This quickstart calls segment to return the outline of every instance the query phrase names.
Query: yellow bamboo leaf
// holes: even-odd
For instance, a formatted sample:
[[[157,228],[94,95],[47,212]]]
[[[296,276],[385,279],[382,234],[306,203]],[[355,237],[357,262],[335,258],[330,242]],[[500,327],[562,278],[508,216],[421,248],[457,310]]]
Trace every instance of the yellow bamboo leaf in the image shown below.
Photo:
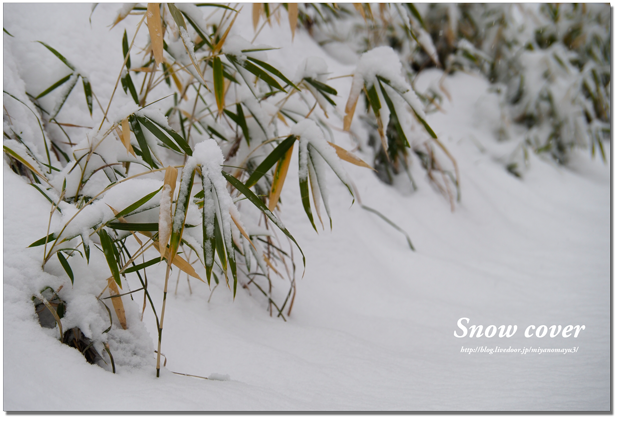
[[[163,260],[164,257],[163,251],[166,249],[172,230],[172,205],[178,172],[177,168],[170,166],[165,169],[164,184],[162,194],[162,203],[160,204],[159,225],[159,237],[160,253]]]
[[[130,71],[139,72],[145,72],[147,73],[154,72],[158,71],[158,69],[154,69],[151,67],[138,67],[136,68],[131,68]]]
[[[185,110],[180,110],[183,115],[187,118],[191,120],[192,119],[193,119],[191,114]]]
[[[233,212],[230,212],[230,214],[231,218],[239,230],[241,234],[245,237],[252,246],[254,249],[258,251],[246,232],[241,224],[238,220]]]
[[[133,9],[125,8],[127,9],[121,9],[121,10],[117,15],[113,23],[112,28],[113,28],[120,22],[126,18]]]
[[[278,112],[277,114],[277,118],[283,122],[288,128],[289,126],[289,125],[286,121],[284,117],[281,112]]]
[[[229,26],[228,27],[220,40],[214,48],[214,54],[218,54],[224,44],[227,37],[235,21],[239,14],[238,12],[237,14],[235,14]]]
[[[297,24],[298,16],[298,4],[296,3],[289,3],[288,6],[288,10],[289,24],[291,29],[292,39],[294,39]]]
[[[151,41],[151,46],[155,60],[158,66],[163,62],[163,41],[162,22],[160,12],[160,3],[147,3],[147,24]]]
[[[277,204],[286,176],[291,159],[294,147],[290,147],[283,160],[279,161],[274,174],[274,178],[272,186],[269,197],[269,210],[273,212]]]
[[[182,271],[191,276],[198,279],[204,283],[204,281],[196,272],[191,264],[177,254],[176,253],[173,259],[172,264],[178,268]],[[167,246],[165,253],[165,258],[169,258],[170,250]],[[159,244],[155,242],[153,244],[156,249],[161,253]]]
[[[12,156],[38,176],[43,179],[47,180],[47,178],[45,177],[37,170],[27,161],[18,154],[7,147],[5,145],[3,148],[5,152]]]
[[[361,3],[353,3],[354,8],[361,14],[365,21],[366,23],[366,15],[364,11],[363,7]]]
[[[354,88],[356,83],[353,83],[351,89],[345,108],[345,116],[343,122],[343,128],[345,131],[349,131],[355,111],[356,107],[361,91],[356,91]]]
[[[335,144],[328,142],[336,151],[337,154],[340,159],[358,166],[368,168],[374,171],[377,171],[364,161],[356,156],[352,154],[343,148]]]
[[[123,144],[128,152],[129,153],[136,157],[136,155],[131,144],[130,139],[130,129],[129,125],[128,118],[125,118],[122,122],[121,124],[122,128],[122,134],[121,139]]]
[[[255,3],[253,4],[252,13],[252,19],[253,23],[254,31],[256,31],[260,17],[260,16],[262,9],[262,4],[260,3]]]
[[[127,325],[125,311],[123,303],[121,297],[117,297],[120,295],[118,287],[112,276],[107,279],[109,289],[111,290],[112,296],[111,300],[116,314],[120,324],[123,329],[127,329]]]

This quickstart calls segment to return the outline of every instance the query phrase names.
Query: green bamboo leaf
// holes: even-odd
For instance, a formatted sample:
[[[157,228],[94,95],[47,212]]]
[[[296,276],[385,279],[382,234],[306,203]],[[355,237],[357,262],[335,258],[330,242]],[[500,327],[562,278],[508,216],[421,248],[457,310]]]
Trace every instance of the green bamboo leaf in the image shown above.
[[[34,242],[30,245],[29,244],[28,248],[40,246],[52,241],[56,240],[57,236],[53,233]]]
[[[214,87],[217,106],[220,113],[224,107],[224,79],[221,59],[219,57],[215,57],[212,64],[213,70]]]
[[[117,219],[126,215],[133,212],[153,198],[158,192],[162,190],[163,186],[158,189],[146,195],[137,201],[120,211],[116,216]]]
[[[234,187],[269,218],[285,235],[293,241],[301,253],[302,255],[304,267],[305,267],[305,256],[301,248],[294,238],[281,222],[266,206],[261,199],[260,199],[248,188],[239,180],[222,170],[222,175],[227,179],[230,184]]]
[[[169,137],[164,134],[153,121],[141,116],[136,116],[139,122],[150,132],[161,141],[164,145],[178,153],[183,154],[183,152],[171,141]]]
[[[107,227],[118,230],[131,231],[136,231],[134,232],[140,231],[157,232],[159,228],[158,223],[135,223],[111,221],[106,224]]]
[[[383,96],[388,107],[390,111],[390,114],[394,121],[398,134],[405,143],[406,147],[410,147],[410,145],[400,123],[399,119],[392,101],[382,84],[380,80],[378,83]]]
[[[187,29],[183,16],[179,10],[175,5],[171,3],[167,3],[168,7],[171,14],[176,24],[181,28]]]
[[[157,123],[153,120],[144,117],[148,120],[174,140],[184,153],[192,157],[193,152],[191,148],[185,139],[180,135],[173,130],[170,129]]]
[[[3,27],[3,31],[7,34],[12,37],[15,37],[11,34]]]
[[[56,206],[55,202],[37,185],[33,183],[30,183],[30,185],[36,189],[54,206]],[[60,209],[56,207],[57,210],[62,214],[62,213]]]
[[[314,229],[318,232],[314,222],[312,213],[310,205],[309,191],[308,184],[308,178],[302,179],[300,178],[299,182],[302,202],[304,210]]]
[[[200,37],[202,40],[202,42],[208,46],[210,50],[213,50],[213,46],[208,39],[208,38],[200,28],[197,22],[194,22],[192,18],[187,14],[183,12],[181,12]]]
[[[74,280],[74,276],[71,268],[68,262],[61,252],[57,252],[57,256],[60,262],[71,281],[71,282],[73,286]]]
[[[117,258],[118,252],[117,252],[111,239],[104,228],[98,232],[105,257],[115,281],[118,285],[122,287],[120,278],[118,262]]]
[[[244,137],[249,144],[250,137],[248,128],[247,123],[245,120],[241,104],[236,105],[237,114],[234,113],[228,110],[224,109],[224,113],[234,121],[242,130]]]
[[[295,85],[288,79],[279,71],[268,63],[262,61],[252,57],[247,56],[247,60],[248,60],[258,65],[279,78],[287,84],[292,87],[299,92],[299,88]]]
[[[426,29],[424,22],[424,21],[416,7],[411,3],[407,3],[405,4],[409,11],[415,19],[419,22],[423,29],[427,30]]]
[[[286,153],[294,144],[296,140],[296,136],[291,135],[276,147],[261,163],[253,172],[248,179],[245,184],[246,187],[250,188],[256,184],[279,160],[283,158]]]
[[[136,105],[139,105],[139,100],[138,95],[136,90],[129,72],[125,74],[125,76],[121,78],[121,82],[123,89],[126,94],[128,90],[129,92]]]
[[[380,116],[380,112],[381,104],[377,93],[374,84],[371,87],[366,89],[367,97],[368,98],[372,108],[375,115],[379,120]]]
[[[89,81],[86,77],[82,76],[81,75],[86,100],[90,115],[92,116],[93,103],[92,102],[92,89],[91,85]]]
[[[88,240],[88,237],[85,238],[83,235],[81,235],[84,252],[87,261],[87,265],[89,263],[90,255],[90,248]]]
[[[338,94],[336,90],[335,89],[328,85],[311,78],[306,77],[308,78],[304,78],[304,80],[311,84],[314,87],[318,90],[326,93],[332,95],[336,95]]]
[[[129,118],[129,122],[135,135],[139,145],[142,156],[144,160],[150,167],[154,169],[158,168],[153,160],[145,137],[139,122],[135,115],[131,115]]]
[[[131,60],[129,55],[128,57],[129,51],[129,47],[126,29],[123,36],[122,43],[123,58],[127,57],[126,65],[127,71],[129,71],[131,67]]]
[[[64,95],[56,106],[54,111],[50,119],[53,119],[58,115],[72,91],[77,83],[78,77],[78,75],[74,73],[70,79],[68,88],[66,91],[65,95]]]
[[[76,70],[74,66],[63,56],[56,50],[42,41],[36,41],[39,43],[43,45],[44,46],[58,58],[68,67],[73,71],[75,71]]]
[[[159,256],[141,264],[135,265],[123,271],[124,274],[135,272],[139,271],[145,268],[149,267],[158,263],[162,260]]]
[[[56,82],[44,91],[38,95],[35,99],[39,99],[45,96],[69,80],[73,74],[69,74]]]

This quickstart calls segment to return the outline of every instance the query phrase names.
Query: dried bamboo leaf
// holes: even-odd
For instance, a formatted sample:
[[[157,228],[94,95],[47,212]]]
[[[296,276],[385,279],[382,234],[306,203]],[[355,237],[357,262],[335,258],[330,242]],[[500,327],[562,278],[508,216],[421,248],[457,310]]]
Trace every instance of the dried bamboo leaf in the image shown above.
[[[261,12],[262,8],[262,4],[260,3],[254,3],[252,9],[252,18],[254,31],[256,31],[260,17]]]
[[[204,280],[197,274],[192,265],[180,256],[176,252],[172,260],[172,264],[187,274],[204,282]],[[163,253],[161,252],[163,251],[158,243],[154,242],[153,244],[156,249],[160,252],[160,254],[164,254],[164,258],[168,261],[170,254],[170,248],[167,247]]]
[[[289,24],[291,29],[292,39],[293,41],[294,39],[298,17],[298,4],[296,3],[289,3],[288,6],[288,10]]]
[[[160,205],[159,224],[159,241],[161,258],[164,259],[163,251],[165,250],[171,235],[172,227],[172,205],[178,172],[176,168],[170,166],[165,169],[164,183]]]
[[[122,135],[121,139],[123,144],[129,153],[136,157],[136,155],[130,142],[130,128],[128,120],[128,118],[125,118],[122,122]]]
[[[111,290],[112,294],[111,293],[112,298],[111,298],[114,309],[120,324],[123,329],[127,329],[127,324],[124,306],[122,300],[118,295],[120,295],[118,287],[113,276],[107,279],[108,284],[108,288]]]
[[[147,24],[151,41],[151,46],[155,60],[158,67],[163,61],[163,39],[162,22],[160,12],[160,3],[147,3]]]
[[[349,131],[355,111],[356,107],[361,91],[359,89],[356,93],[355,84],[355,80],[352,84],[351,91],[348,98],[345,108],[345,116],[343,122],[343,130]]]
[[[356,156],[347,151],[343,148],[335,144],[328,142],[336,151],[337,154],[340,159],[358,166],[368,168],[374,171],[377,171],[364,161]]]
[[[290,147],[282,160],[278,162],[274,175],[272,186],[269,197],[269,202],[268,208],[272,213],[275,208],[279,199],[284,182],[285,181],[294,148]]]

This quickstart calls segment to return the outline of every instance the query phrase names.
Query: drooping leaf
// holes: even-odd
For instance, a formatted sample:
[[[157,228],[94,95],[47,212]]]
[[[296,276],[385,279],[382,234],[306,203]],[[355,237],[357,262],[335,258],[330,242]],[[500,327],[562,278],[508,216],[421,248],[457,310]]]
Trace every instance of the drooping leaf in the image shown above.
[[[305,268],[305,255],[294,238],[281,222],[252,191],[243,184],[243,183],[224,171],[222,171],[222,175],[227,179],[230,184],[234,187],[269,218],[285,235],[293,241],[302,254],[304,266]]]
[[[160,14],[160,3],[147,3],[147,24],[151,41],[151,46],[154,58],[158,67],[163,61],[163,39],[162,22]]]
[[[291,135],[279,144],[259,165],[252,173],[245,184],[248,188],[253,187],[277,162],[281,160],[284,156],[294,144],[296,140],[295,136]]]
[[[291,146],[284,155],[279,161],[274,173],[274,177],[270,191],[268,204],[269,210],[273,212],[278,202],[286,177],[290,163],[293,151],[293,147]]]
[[[157,232],[159,228],[158,223],[143,223],[125,222],[127,223],[111,221],[106,224],[109,228],[118,230],[131,231]]]
[[[221,113],[224,107],[224,78],[223,74],[222,63],[220,57],[215,57],[213,60],[213,73],[214,87],[217,106],[220,113]]]
[[[298,14],[298,7],[297,3],[289,3],[288,6],[288,11],[289,25],[291,30],[292,38],[293,39],[294,39],[296,27],[297,26]]]
[[[150,152],[149,147],[141,127],[140,123],[135,115],[131,115],[129,118],[129,122],[140,147],[140,150],[142,154],[142,157],[149,166],[154,169],[159,168],[153,160]]]
[[[90,115],[92,116],[93,103],[92,102],[92,89],[91,85],[89,81],[86,77],[82,76],[81,76],[83,84],[84,94],[85,92],[85,97],[89,111]]]
[[[112,274],[114,281],[121,287],[121,283],[117,258],[118,253],[116,251],[112,241],[105,229],[101,229],[98,233],[105,257]]]
[[[74,276],[71,267],[66,259],[63,255],[61,251],[57,252],[57,256],[63,268],[71,280],[72,286],[74,282]]]

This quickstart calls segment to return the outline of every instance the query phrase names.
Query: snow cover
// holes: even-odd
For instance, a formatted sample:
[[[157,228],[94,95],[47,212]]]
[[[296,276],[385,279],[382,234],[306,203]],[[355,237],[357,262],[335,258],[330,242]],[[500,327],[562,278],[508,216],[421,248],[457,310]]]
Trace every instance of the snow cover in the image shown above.
[[[425,180],[425,171],[416,164],[411,171],[419,189],[409,193],[405,177],[389,188],[369,170],[343,163],[363,203],[384,214],[410,235],[417,251],[412,253],[401,234],[375,215],[351,204],[348,192],[331,170],[323,174],[329,185],[333,230],[314,232],[299,201],[298,173],[290,170],[282,194],[282,220],[304,251],[307,262],[304,278],[298,268],[295,304],[287,323],[268,314],[261,296],[239,287],[235,301],[224,285],[213,291],[205,284],[184,280],[169,288],[162,351],[167,362],[160,378],[155,378],[156,322],[147,308],[142,321],[142,293],[122,297],[127,314],[128,330],[121,329],[116,318],[108,333],[109,317],[95,297],[105,288],[109,270],[101,252],[92,252],[90,265],[78,258],[70,259],[76,279],[73,286],[55,257],[41,270],[42,249],[26,247],[46,234],[50,203],[5,163],[3,172],[4,316],[4,411],[525,411],[610,411],[610,207],[610,167],[578,150],[569,165],[562,168],[534,154],[521,180],[507,173],[501,160],[518,146],[514,141],[496,141],[502,113],[486,80],[475,75],[457,73],[444,80],[452,101],[444,100],[441,112],[426,115],[427,121],[458,162],[463,198],[452,213],[448,202]],[[4,35],[4,89],[27,102],[23,89],[40,84],[29,70],[40,45],[29,41],[44,40],[72,57],[79,57],[100,100],[106,105],[123,60],[120,50],[123,28],[132,31],[140,17],[129,16],[110,31],[108,26],[119,13],[118,5],[99,4],[89,25],[90,4],[6,4],[4,26],[16,39]],[[303,57],[320,56],[333,76],[356,73],[355,84],[382,74],[393,82],[399,80],[401,66],[385,48],[362,55],[357,66],[328,55],[300,27],[292,44],[287,24],[266,26],[255,42],[282,47],[269,53],[284,74],[294,74]],[[107,341],[114,356],[117,372],[87,363],[79,352],[58,342],[58,332],[40,327],[33,309],[31,291],[61,287],[72,303],[62,323],[78,327],[93,340],[99,352]],[[518,325],[521,333],[527,325],[586,325],[579,338],[455,338],[456,321],[464,316],[479,325]],[[88,221],[74,225],[78,235],[84,226],[112,217],[108,204],[118,210],[162,186],[161,175],[121,183],[106,195],[106,200],[80,216]],[[222,209],[234,207],[221,176],[222,154],[212,139],[197,144],[185,170],[199,164],[211,175]],[[461,352],[478,346],[524,348],[578,347],[577,353],[516,355]],[[58,118],[73,116],[93,127],[103,116],[95,109],[92,119],[83,109],[83,93],[73,92]],[[315,122],[305,120],[293,127],[278,129],[301,136],[300,146],[325,138]],[[148,280],[155,306],[162,301],[165,265],[157,265]],[[246,6],[234,25],[244,38],[253,38],[251,8]],[[420,74],[415,84],[419,93],[437,84],[443,73],[431,70]],[[329,81],[340,94],[335,100],[342,111],[352,79],[342,78]],[[12,116],[35,119],[5,95],[4,102]],[[39,133],[23,127],[23,134],[36,143],[38,157],[44,156]],[[334,131],[335,142],[350,150],[354,144],[346,133]],[[324,141],[317,149],[323,159],[336,154]],[[367,137],[367,129],[355,118],[351,132]],[[52,233],[76,212],[68,208],[63,220],[53,220]],[[123,292],[139,288],[137,278],[128,277]],[[229,38],[223,49],[235,53],[240,47]],[[369,163],[374,157],[364,149],[356,153]],[[128,97],[117,91],[117,110]],[[302,167],[294,153],[290,168]],[[146,35],[135,42],[144,46]],[[150,203],[160,203],[159,194]]]

